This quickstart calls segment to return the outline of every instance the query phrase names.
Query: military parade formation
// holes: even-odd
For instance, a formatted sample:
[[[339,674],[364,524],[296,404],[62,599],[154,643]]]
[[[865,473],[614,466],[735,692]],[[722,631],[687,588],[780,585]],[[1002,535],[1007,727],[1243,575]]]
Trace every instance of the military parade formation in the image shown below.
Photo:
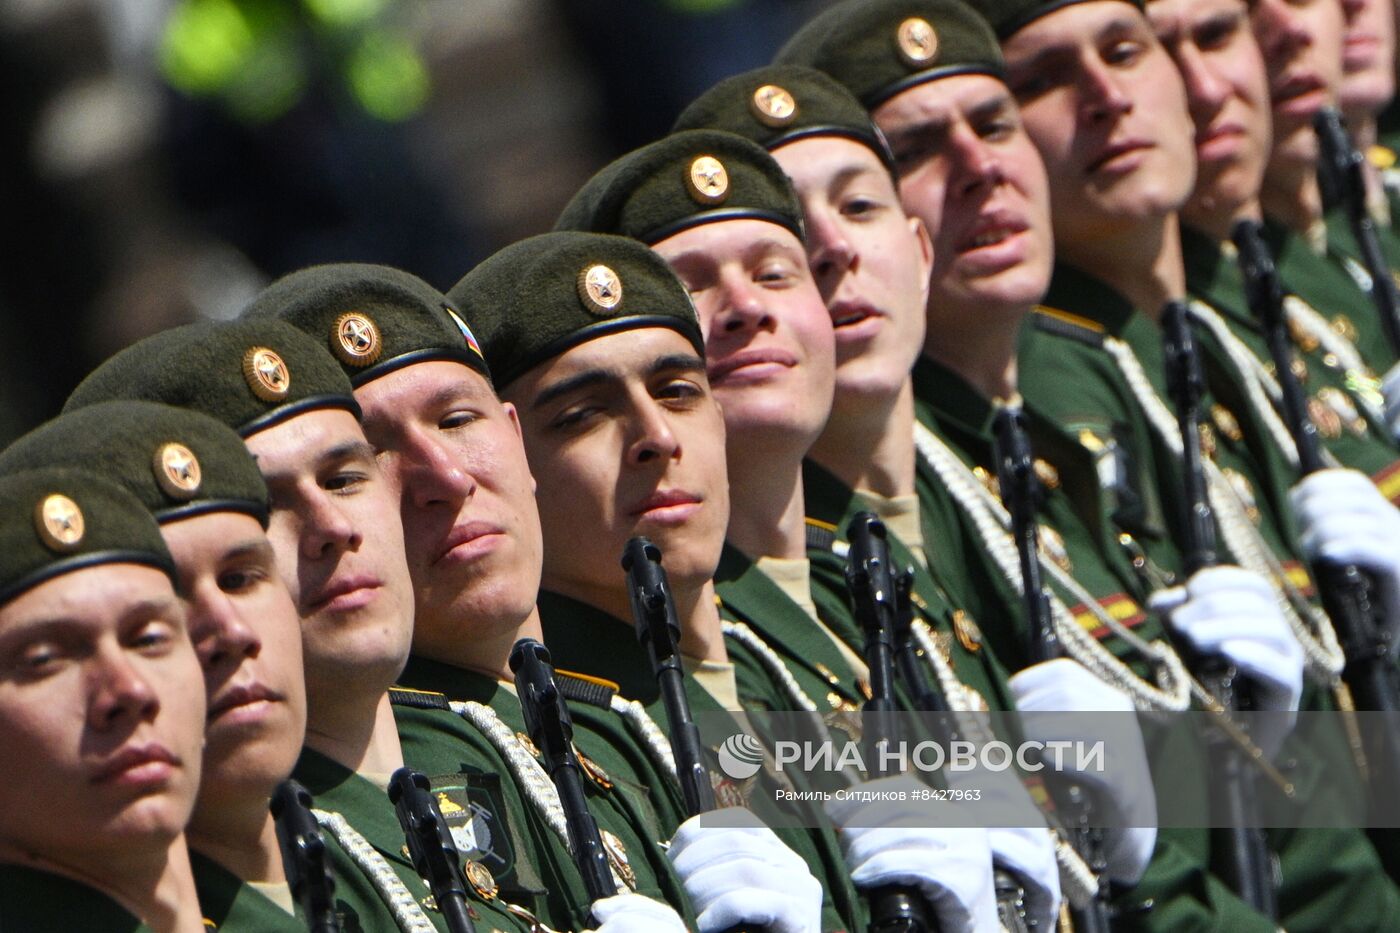
[[[1382,128],[1396,85],[1395,9],[1379,0],[839,0],[794,33],[768,66],[723,79],[680,113],[670,133],[599,169],[546,232],[502,248],[442,293],[408,271],[354,262],[307,267],[273,282],[235,319],[178,326],[131,344],[88,374],[56,416],[0,454],[0,893],[0,931],[515,931],[861,933],[872,931],[1362,931],[1400,929],[1400,832],[1384,813],[1399,779],[1400,582],[1400,226],[1400,167]],[[760,751],[747,778],[703,722],[740,736],[785,713],[822,740],[890,741],[900,728],[937,742],[1100,742],[1113,767],[1014,768],[1000,780],[887,768],[784,772]],[[949,821],[925,804],[930,791],[992,801],[1002,820]],[[825,800],[802,822],[768,818],[777,799]],[[1178,726],[1193,711],[1213,721],[1204,742]]]

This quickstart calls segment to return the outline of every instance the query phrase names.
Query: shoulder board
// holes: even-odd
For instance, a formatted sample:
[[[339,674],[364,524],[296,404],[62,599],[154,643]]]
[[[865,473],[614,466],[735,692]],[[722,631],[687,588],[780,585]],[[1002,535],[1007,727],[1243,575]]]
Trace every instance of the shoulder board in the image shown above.
[[[808,516],[805,521],[806,545],[808,549],[829,552],[833,551],[837,541],[837,527],[831,524]]]
[[[390,688],[389,693],[391,705],[423,709],[434,709],[451,710],[450,704],[446,695],[434,692],[396,686]]]
[[[555,668],[555,682],[560,692],[566,699],[584,703],[605,709],[611,709],[611,698],[618,693],[620,688],[618,684],[609,680],[588,675],[566,671]]]
[[[1064,311],[1044,306],[1037,306],[1031,316],[1032,323],[1038,330],[1077,341],[1093,347],[1101,347],[1104,339],[1104,328],[1092,320]]]

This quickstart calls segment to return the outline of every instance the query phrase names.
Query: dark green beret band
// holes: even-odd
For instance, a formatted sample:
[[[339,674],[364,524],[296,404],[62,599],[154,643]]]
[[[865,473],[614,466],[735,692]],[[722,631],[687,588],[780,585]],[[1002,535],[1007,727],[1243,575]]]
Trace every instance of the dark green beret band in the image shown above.
[[[125,399],[147,400],[199,411],[231,427],[245,438],[308,411],[330,408],[347,410],[360,417],[350,382],[328,350],[293,326],[270,317],[226,322],[204,322],[164,331],[133,344],[99,366],[75,389],[65,405],[65,412],[102,401]]]
[[[828,8],[808,22],[777,52],[776,63],[805,65],[821,70],[835,79],[871,110],[903,91],[928,81],[964,74],[985,74],[1001,79],[1004,74],[1003,61],[995,35],[979,13],[961,0],[846,0]]]
[[[999,39],[1004,41],[1029,24],[1049,14],[1069,6],[1093,0],[978,0],[977,9],[991,25]],[[1141,11],[1145,11],[1145,0],[1121,0],[1132,5]]]
[[[130,563],[151,566],[164,572],[175,582],[175,568],[158,526],[144,506],[125,489],[84,471],[67,468],[48,468],[0,475],[0,604],[6,604],[28,590],[61,575],[100,565]]]
[[[356,388],[407,365],[438,360],[456,361],[474,369],[490,380],[490,374],[474,334],[444,295],[411,274],[385,266],[347,263],[315,266],[289,274],[266,288],[244,312],[244,317],[273,316],[289,322],[325,344]]]
[[[690,129],[717,129],[739,134],[772,151],[788,143],[817,136],[836,136],[850,139],[871,149],[893,173],[893,159],[885,138],[871,120],[867,109],[843,86],[821,71],[798,65],[774,65],[752,70],[723,80],[692,102],[678,117],[672,132]]]
[[[63,414],[18,439],[0,454],[0,474],[38,468],[101,464],[103,475],[136,496],[161,524],[212,512],[231,511],[250,515],[266,527],[268,519],[268,493],[261,475],[242,439],[226,425],[197,411],[142,401],[114,401],[98,403]]]
[[[566,206],[554,229],[616,234],[654,244],[684,230],[706,223],[738,219],[760,219],[784,227],[805,241],[801,208],[788,178],[763,148],[733,133],[711,130],[692,130],[675,133],[621,157],[592,177]]]
[[[703,359],[705,343],[694,307],[686,289],[659,255],[635,239],[602,234],[556,231],[517,242],[486,259],[455,285],[449,294],[479,336],[499,386],[503,388],[534,367],[586,341],[621,331],[646,327],[667,327],[684,335]]]

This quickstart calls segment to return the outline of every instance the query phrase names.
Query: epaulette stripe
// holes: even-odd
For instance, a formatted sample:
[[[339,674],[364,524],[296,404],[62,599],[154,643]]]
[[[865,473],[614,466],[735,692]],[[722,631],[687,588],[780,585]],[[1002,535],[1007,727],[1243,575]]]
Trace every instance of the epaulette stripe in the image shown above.
[[[1381,492],[1383,496],[1394,504],[1400,505],[1400,462],[1390,464],[1372,476],[1372,480]]]
[[[816,550],[826,552],[833,552],[837,539],[836,526],[813,518],[805,519],[806,545],[809,550]]]
[[[389,694],[391,705],[423,709],[435,709],[450,710],[450,704],[445,694],[402,687],[390,687]]]
[[[561,670],[555,668],[555,682],[565,699],[583,703],[610,710],[612,698],[620,689],[617,683],[598,677]]]
[[[1105,331],[1098,323],[1066,311],[1045,306],[1037,306],[1032,315],[1032,321],[1035,327],[1042,331],[1071,339],[1096,347],[1102,345]]]

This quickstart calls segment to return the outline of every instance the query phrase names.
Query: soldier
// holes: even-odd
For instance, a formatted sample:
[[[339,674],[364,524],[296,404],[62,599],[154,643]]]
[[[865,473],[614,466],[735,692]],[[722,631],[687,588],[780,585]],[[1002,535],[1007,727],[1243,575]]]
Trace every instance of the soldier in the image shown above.
[[[1019,385],[1015,351],[1020,321],[1044,292],[1052,261],[1046,176],[1006,85],[995,39],[960,3],[896,3],[840,5],[804,27],[780,53],[780,60],[816,64],[860,96],[892,145],[904,204],[928,222],[936,252],[925,353],[914,369],[920,473],[948,486],[993,560],[984,585],[970,587],[970,598],[1005,597],[1005,580],[1019,581],[1019,571],[991,531],[1004,523],[990,481],[990,398],[1011,396]],[[1129,458],[1116,444],[1096,443],[1100,468],[1075,434],[1056,425],[1040,409],[1047,390],[1037,389],[1025,404],[1046,495],[1038,514],[1050,533],[1041,560],[1056,593],[1056,616],[1068,624],[1059,628],[1067,650],[1131,693],[1141,709],[1180,709],[1189,701],[1184,672],[1175,653],[1160,639],[1166,633],[1142,609],[1149,594],[1162,585],[1137,540],[1148,529],[1161,540],[1162,511],[1153,501],[1116,494],[1117,488],[1154,487],[1152,481],[1126,483],[1153,461]],[[1152,896],[1156,906],[1141,921],[1166,928],[1183,922],[1266,928],[1269,924],[1207,873],[1208,835],[1195,830],[1163,830],[1156,856],[1124,904]],[[1159,789],[1170,808],[1197,806],[1204,793],[1205,767],[1197,753],[1156,735],[1156,760],[1174,760],[1173,773],[1200,775]],[[1210,643],[1226,630],[1239,634],[1273,612],[1258,594],[1250,605],[1204,626],[1190,625],[1189,636]],[[1263,656],[1277,658],[1281,703],[1289,706],[1290,639],[1261,630],[1247,637],[1259,638]],[[988,630],[997,616],[989,610],[978,617],[1003,660],[1023,665],[1024,630]],[[1209,598],[1177,619],[1202,621]],[[1079,626],[1104,640],[1080,641]],[[1098,486],[1101,475],[1115,495],[1111,501]],[[1033,19],[1040,10],[1007,11]]]
[[[14,931],[82,930],[191,933],[202,926],[184,835],[198,788],[205,705],[198,663],[173,586],[175,571],[159,530],[139,502],[119,487],[77,470],[46,469],[7,474],[0,481],[0,600],[0,642],[4,671],[0,679],[0,747],[7,764],[0,814],[0,927]]]
[[[811,271],[835,326],[837,358],[833,411],[804,463],[802,480],[816,598],[845,604],[844,530],[859,509],[873,509],[886,523],[896,563],[913,571],[912,598],[927,621],[917,626],[929,636],[922,653],[929,666],[927,679],[943,684],[957,707],[1009,709],[1014,702],[1005,674],[968,613],[952,604],[936,576],[953,570],[944,559],[929,562],[928,553],[957,522],[939,525],[917,497],[913,391],[909,372],[924,343],[924,323],[932,250],[927,228],[900,205],[888,147],[859,102],[843,86],[814,69],[791,65],[756,69],[721,82],[690,105],[677,120],[677,129],[708,127],[735,131],[765,146],[788,175],[802,203]],[[1059,871],[1044,826],[1024,829],[989,827],[994,857],[1021,877],[1032,912],[1049,924],[1058,901]],[[763,617],[755,625],[780,651],[782,644]],[[787,664],[796,668],[814,653],[804,643]],[[1063,676],[1093,680],[1084,668],[1074,664]],[[859,647],[859,633],[847,633],[849,647]]]
[[[206,925],[228,930],[304,931],[305,922],[297,919],[268,805],[274,787],[291,773],[305,736],[305,700],[298,619],[275,565],[263,526],[267,519],[266,488],[241,439],[223,424],[199,413],[151,403],[112,401],[71,412],[25,435],[0,454],[0,471],[102,462],[108,476],[138,498],[159,524],[174,561],[191,637],[204,670],[208,715],[199,798],[187,833],[195,879]]]
[[[468,727],[451,705],[472,701],[488,706],[518,735],[524,727],[518,703],[502,684],[511,682],[506,658],[519,637],[542,638],[536,601],[542,562],[539,516],[514,406],[499,401],[470,327],[443,296],[408,274],[378,266],[348,264],[312,268],[287,276],[266,291],[247,313],[275,314],[342,349],[339,357],[363,408],[366,434],[398,491],[416,599],[415,648],[400,682],[399,726],[409,761],[436,774],[460,754],[454,736]],[[742,834],[715,827],[684,826],[677,782],[607,702],[598,705],[574,701],[575,738],[595,792],[618,800],[646,831],[629,859],[618,836],[604,836],[622,869],[648,855],[639,845],[678,834],[709,834],[711,845],[735,857],[751,848]],[[736,890],[706,888],[705,899],[766,900],[755,877],[728,879]],[[557,679],[574,697],[596,692],[596,685],[556,670]],[[349,308],[368,341],[340,343]],[[688,900],[677,884],[668,893],[683,903]],[[668,884],[663,859],[657,883]],[[734,919],[757,924],[762,918],[739,915]],[[447,710],[433,707],[433,697],[446,701]]]
[[[781,669],[781,662],[723,638],[712,578],[726,528],[725,430],[698,355],[704,345],[692,305],[664,262],[638,243],[610,236],[558,233],[530,239],[495,255],[452,290],[482,334],[485,347],[514,378],[501,389],[522,413],[522,430],[540,482],[546,549],[543,608],[544,629],[559,653],[591,672],[619,680],[624,694],[656,707],[661,701],[641,647],[600,649],[603,638],[628,614],[628,589],[621,574],[601,575],[631,535],[646,534],[662,551],[681,624],[681,649],[692,672],[686,686],[696,713],[740,707],[739,664]],[[991,907],[989,866],[982,831],[897,830],[878,826],[842,833],[852,877],[862,889],[899,881],[921,886],[949,926],[986,921]],[[830,888],[822,929],[853,929],[851,892],[828,830],[813,830],[804,855]],[[771,167],[724,150],[723,171],[773,195],[781,193]],[[813,709],[796,684],[771,674],[767,708]],[[497,309],[482,296],[520,291],[525,280],[557,283],[524,295],[514,309]],[[594,270],[616,300],[598,301],[573,286],[579,271]],[[562,529],[584,525],[596,529],[592,548],[569,548]],[[653,211],[677,206],[665,188]],[[729,201],[729,210],[740,210],[754,191]],[[789,218],[795,206],[773,197]],[[882,832],[890,849],[877,856]],[[679,858],[702,858],[696,846]],[[734,792],[721,782],[721,798]]]
[[[1371,277],[1360,263],[1358,247],[1342,210],[1326,211],[1317,175],[1320,152],[1312,121],[1322,107],[1336,104],[1343,77],[1343,13],[1340,5],[1329,0],[1294,3],[1266,0],[1251,7],[1251,23],[1267,68],[1273,127],[1273,142],[1261,192],[1262,207],[1270,225],[1271,244],[1284,278],[1325,315],[1334,329],[1352,342],[1375,373],[1387,373],[1397,360],[1396,349],[1387,342],[1375,305],[1357,302],[1357,293],[1369,294]],[[1392,266],[1400,257],[1393,236],[1382,230],[1381,243]],[[1312,262],[1301,258],[1310,253]]]
[[[69,398],[70,411],[106,398],[145,398],[200,410],[239,430],[267,482],[271,504],[270,534],[280,575],[290,590],[301,617],[308,700],[307,744],[293,774],[316,797],[324,829],[352,860],[340,875],[366,878],[364,903],[343,892],[351,911],[360,915],[390,909],[401,927],[442,924],[441,915],[422,906],[429,893],[405,852],[403,836],[383,791],[390,774],[404,764],[387,690],[404,664],[412,636],[412,592],[393,491],[382,475],[358,422],[359,410],[348,381],[330,353],[289,324],[264,319],[184,327],[138,342],[95,370]],[[518,887],[513,872],[499,884],[472,886],[475,898],[489,902],[509,883],[511,895],[500,907],[529,926],[551,892],[539,883]],[[511,827],[528,818],[518,797],[472,796],[479,817],[509,839],[526,838]],[[484,739],[476,757],[463,761],[463,768],[486,773],[508,774],[505,764]],[[526,877],[533,877],[532,855],[520,854],[511,865]],[[469,848],[463,857],[478,862],[490,854]],[[552,908],[568,918],[568,905]]]
[[[1218,311],[1228,329],[1257,361],[1253,364],[1275,403],[1280,393],[1265,374],[1274,368],[1263,334],[1245,299],[1242,276],[1226,244],[1236,220],[1262,218],[1258,195],[1270,142],[1267,77],[1248,23],[1248,7],[1237,0],[1153,0],[1146,9],[1154,29],[1180,69],[1196,133],[1198,172],[1191,198],[1182,206],[1182,242],[1188,291]],[[1307,406],[1327,447],[1342,463],[1366,472],[1387,498],[1400,498],[1400,453],[1384,419],[1378,383],[1354,346],[1330,328],[1322,314],[1295,295],[1286,299],[1289,332],[1298,360],[1292,367],[1310,397]]]

